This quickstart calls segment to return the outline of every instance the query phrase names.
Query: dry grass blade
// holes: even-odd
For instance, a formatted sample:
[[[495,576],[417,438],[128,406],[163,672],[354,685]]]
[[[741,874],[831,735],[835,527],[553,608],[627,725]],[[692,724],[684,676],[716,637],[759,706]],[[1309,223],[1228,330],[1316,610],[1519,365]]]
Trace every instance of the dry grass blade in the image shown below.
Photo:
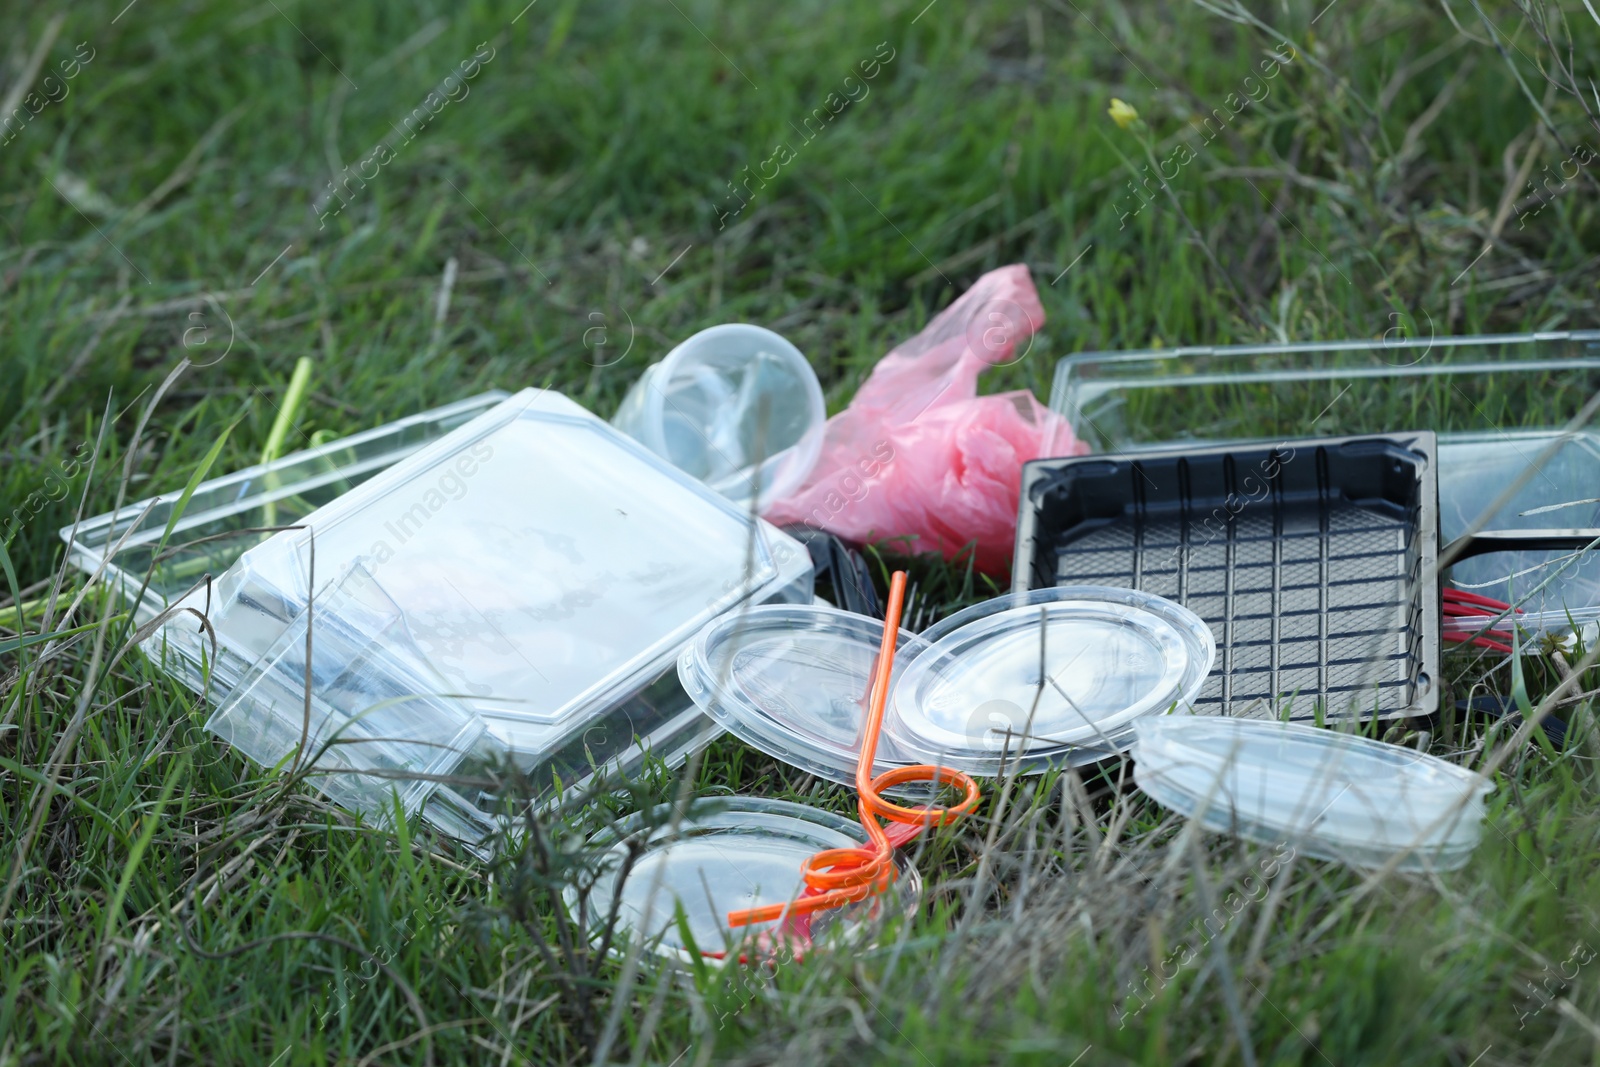
[[[37,43],[0,103],[0,116],[9,117],[16,110],[31,86],[37,78],[50,49],[58,35],[66,17],[63,13],[53,14],[47,23]]]

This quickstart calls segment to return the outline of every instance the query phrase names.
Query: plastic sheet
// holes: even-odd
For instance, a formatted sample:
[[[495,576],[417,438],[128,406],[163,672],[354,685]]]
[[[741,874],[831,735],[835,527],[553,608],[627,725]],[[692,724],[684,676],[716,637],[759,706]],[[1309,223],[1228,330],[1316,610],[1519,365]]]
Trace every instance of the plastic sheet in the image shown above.
[[[1027,267],[1015,264],[986,274],[914,338],[898,346],[881,360],[847,409],[828,421],[820,459],[799,491],[774,503],[764,516],[776,524],[808,524],[856,541],[907,539],[901,547],[916,553],[937,551],[952,559],[972,544],[978,570],[998,574],[1008,569],[1016,521],[1021,465],[1045,455],[1075,455],[1086,451],[1066,423],[1025,390],[978,397],[977,378],[985,368],[1025,357],[1026,343],[1045,319]]]

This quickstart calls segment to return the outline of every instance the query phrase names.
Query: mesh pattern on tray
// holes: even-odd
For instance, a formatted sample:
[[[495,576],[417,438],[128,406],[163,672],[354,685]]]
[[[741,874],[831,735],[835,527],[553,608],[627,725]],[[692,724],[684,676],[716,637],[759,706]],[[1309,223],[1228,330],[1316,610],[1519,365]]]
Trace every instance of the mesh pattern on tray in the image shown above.
[[[1311,720],[1321,704],[1328,718],[1394,714],[1407,708],[1421,640],[1417,586],[1419,559],[1411,522],[1332,497],[1317,509],[1286,512],[1274,496],[1248,503],[1223,521],[1168,511],[1099,527],[1078,538],[1064,533],[1056,539],[1056,584],[1129,585],[1182,603],[1209,622],[1218,646],[1217,666],[1196,700],[1196,712],[1259,718],[1278,717],[1287,705],[1292,720]]]

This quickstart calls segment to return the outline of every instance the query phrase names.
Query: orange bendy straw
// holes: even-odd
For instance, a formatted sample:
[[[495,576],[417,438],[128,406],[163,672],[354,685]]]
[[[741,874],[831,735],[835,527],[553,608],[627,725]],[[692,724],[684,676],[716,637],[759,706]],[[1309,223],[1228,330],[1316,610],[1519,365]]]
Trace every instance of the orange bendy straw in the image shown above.
[[[808,858],[801,868],[808,892],[788,903],[729,912],[728,924],[736,927],[802,916],[852,903],[883,891],[895,880],[894,848],[912,839],[926,826],[945,825],[973,811],[981,797],[976,781],[961,771],[933,765],[919,765],[894,768],[874,778],[871,774],[890,687],[907,579],[906,571],[895,571],[891,578],[882,640],[869,691],[867,717],[857,765],[858,815],[871,843],[866,847],[823,850]],[[919,780],[963,788],[965,797],[954,807],[905,807],[884,799],[879,791]],[[893,827],[894,840],[879,822],[879,816],[904,826]]]

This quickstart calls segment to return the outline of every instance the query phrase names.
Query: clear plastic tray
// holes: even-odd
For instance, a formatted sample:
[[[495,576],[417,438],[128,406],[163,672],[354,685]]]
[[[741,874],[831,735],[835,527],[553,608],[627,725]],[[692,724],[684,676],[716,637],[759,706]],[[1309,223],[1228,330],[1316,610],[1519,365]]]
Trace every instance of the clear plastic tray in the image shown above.
[[[1127,352],[1086,352],[1064,357],[1057,366],[1050,407],[1068,418],[1077,437],[1098,452],[1123,452],[1154,446],[1201,442],[1211,444],[1320,435],[1382,434],[1406,427],[1431,429],[1441,434],[1564,427],[1600,389],[1600,330],[1442,338],[1411,341],[1362,340],[1274,345],[1181,348]]]
[[[1524,334],[1221,347],[1074,354],[1059,362],[1050,407],[1068,418],[1077,436],[1098,452],[1118,454],[1180,444],[1283,440],[1311,435],[1382,434],[1409,427],[1438,431],[1442,545],[1461,533],[1511,481],[1532,466],[1600,391],[1600,330]],[[1518,600],[1528,612],[1549,612],[1552,626],[1561,610],[1600,606],[1600,559],[1563,552],[1499,552],[1460,561],[1450,573],[1456,584],[1499,599]],[[1595,527],[1600,517],[1592,499],[1567,508],[1525,514],[1534,509],[1600,497],[1600,419],[1594,419],[1559,446],[1513,501],[1487,523],[1488,530]],[[1551,577],[1552,581],[1529,601],[1524,596]]]
[[[811,563],[805,549],[558,394],[527,389],[412,450],[389,449],[383,471],[375,455],[359,484],[305,458],[233,486],[206,487],[206,501],[243,498],[184,522],[173,543],[269,523],[302,526],[273,534],[218,538],[193,549],[235,559],[201,557],[195,572],[222,572],[213,584],[175,600],[194,583],[190,575],[164,572],[142,612],[174,602],[207,611],[218,639],[216,656],[188,614],[173,617],[146,646],[167,668],[199,689],[209,670],[220,704],[207,726],[264,766],[278,765],[303,743],[330,797],[381,818],[392,794],[456,837],[480,838],[493,828],[467,798],[426,780],[508,754],[541,785],[578,781],[598,767],[631,770],[648,751],[671,761],[719,732],[680,691],[673,668],[677,652],[705,622],[740,603],[811,598]],[[118,521],[93,523],[100,549],[75,544],[79,565],[99,565]],[[307,483],[346,490],[314,510],[290,475],[310,473]],[[125,588],[140,577],[124,559],[126,542],[114,559]],[[132,564],[148,563],[158,528]],[[306,628],[314,638],[307,664]]]
[[[1548,449],[1554,449],[1538,471],[1503,507],[1488,516],[1481,526],[1491,531],[1600,528],[1600,434],[1585,430],[1568,435],[1547,431],[1459,434],[1440,448],[1440,540],[1444,545],[1467,533],[1471,524],[1489,512],[1496,498]],[[1449,570],[1452,586],[1519,605],[1527,615],[1520,624],[1540,630],[1561,630],[1569,627],[1568,608],[1583,617],[1600,605],[1600,552],[1501,551],[1458,560]]]

